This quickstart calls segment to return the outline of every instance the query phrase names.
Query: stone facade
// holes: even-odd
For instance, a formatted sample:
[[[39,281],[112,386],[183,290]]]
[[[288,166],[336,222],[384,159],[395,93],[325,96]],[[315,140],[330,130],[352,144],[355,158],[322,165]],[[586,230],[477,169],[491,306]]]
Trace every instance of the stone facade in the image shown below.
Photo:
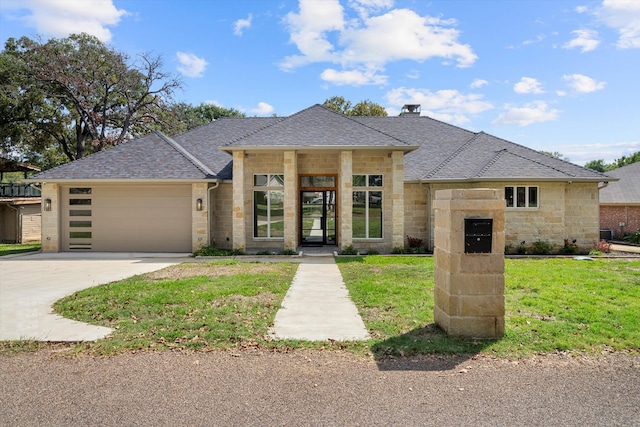
[[[487,338],[496,338],[504,335],[504,247],[505,205],[502,190],[488,189],[455,189],[437,191],[434,199],[435,223],[435,259],[434,318],[437,324],[449,334],[455,336]],[[491,248],[489,253],[465,253],[465,222],[467,218],[493,219]]]
[[[41,195],[43,203],[41,230],[42,230],[42,252],[58,252],[60,249],[60,220],[59,216],[60,212],[60,194],[59,185],[54,183],[44,183],[42,187]],[[44,211],[44,202],[47,198],[51,200],[51,211]]]
[[[202,247],[207,245],[208,237],[208,226],[209,208],[210,210],[208,199],[208,183],[192,183],[192,198],[193,202],[192,215],[192,251],[196,251]],[[198,200],[201,200],[201,210],[198,210]]]

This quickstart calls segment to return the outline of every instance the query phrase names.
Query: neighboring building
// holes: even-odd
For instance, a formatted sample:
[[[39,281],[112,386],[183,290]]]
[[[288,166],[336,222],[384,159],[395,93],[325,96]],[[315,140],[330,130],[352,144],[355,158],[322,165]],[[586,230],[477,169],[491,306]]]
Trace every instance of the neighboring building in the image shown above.
[[[619,179],[617,182],[611,182],[600,191],[600,225],[604,238],[614,238],[619,239],[623,238],[625,234],[635,232],[640,230],[640,162],[638,162],[607,172],[607,175]]]
[[[327,245],[385,252],[407,245],[407,237],[422,239],[430,249],[433,245],[433,198],[437,189],[494,187],[506,191],[506,243],[513,244],[543,240],[562,246],[564,239],[576,240],[580,246],[591,247],[599,240],[598,184],[610,179],[601,174],[487,134],[468,131],[415,113],[417,105],[402,117],[347,117],[317,104],[288,117],[246,118],[224,118],[172,138],[156,132],[42,173],[28,181],[42,183],[43,199],[51,209],[43,211],[43,251],[113,251],[190,252],[206,244],[252,251],[293,249],[307,245]]]
[[[41,207],[40,190],[24,184],[2,183],[2,177],[9,172],[23,172],[25,178],[31,173],[41,171],[38,167],[0,157],[0,243],[23,243],[40,241],[41,235]]]

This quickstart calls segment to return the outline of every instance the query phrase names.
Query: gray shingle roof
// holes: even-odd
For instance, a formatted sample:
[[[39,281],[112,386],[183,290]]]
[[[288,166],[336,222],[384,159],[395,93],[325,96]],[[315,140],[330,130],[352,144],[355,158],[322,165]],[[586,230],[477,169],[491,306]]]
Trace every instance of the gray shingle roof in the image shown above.
[[[159,133],[154,132],[145,136],[96,153],[77,160],[43,172],[30,179],[40,181],[60,179],[80,179],[84,180],[103,179],[176,179],[195,180],[212,178],[210,171],[177,144],[169,138]]]
[[[196,180],[208,178],[231,179],[232,168],[230,151],[236,148],[263,147],[367,147],[396,147],[405,150],[405,180],[433,182],[452,180],[505,180],[526,179],[607,181],[607,176],[482,132],[476,133],[426,117],[347,117],[317,104],[288,117],[244,118],[223,118],[172,138],[154,133],[36,175],[33,180],[62,179],[186,179]]]
[[[631,204],[640,204],[640,161],[632,164],[616,169],[607,172],[607,175],[619,179],[619,181],[613,182],[609,182],[608,186],[600,190],[600,203]]]

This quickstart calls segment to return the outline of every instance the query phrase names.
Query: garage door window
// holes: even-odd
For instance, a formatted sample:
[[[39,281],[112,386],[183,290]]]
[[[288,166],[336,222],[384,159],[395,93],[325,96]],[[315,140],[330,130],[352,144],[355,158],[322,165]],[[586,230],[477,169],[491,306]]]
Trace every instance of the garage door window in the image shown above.
[[[92,221],[90,218],[92,214],[92,209],[85,209],[93,204],[91,199],[92,189],[85,187],[73,187],[69,189],[69,219],[68,228],[69,232],[68,237],[70,250],[88,250],[92,248]]]

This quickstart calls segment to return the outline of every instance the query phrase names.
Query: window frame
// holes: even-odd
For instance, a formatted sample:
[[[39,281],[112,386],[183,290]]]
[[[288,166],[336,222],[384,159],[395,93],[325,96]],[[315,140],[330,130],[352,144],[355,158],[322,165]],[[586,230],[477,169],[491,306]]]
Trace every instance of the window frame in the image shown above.
[[[356,181],[355,176],[364,177],[357,180],[361,183],[364,179],[364,185],[352,185],[352,200],[353,200],[357,193],[364,193],[364,203],[365,237],[352,235],[353,240],[384,240],[384,212],[383,208],[384,204],[384,174],[352,174],[352,183]],[[379,202],[380,216],[375,220],[380,222],[380,236],[371,236],[371,215],[370,211],[372,207],[372,197],[378,197],[378,193],[380,198]],[[353,212],[354,205],[352,201],[352,232],[357,228],[354,225],[354,220],[356,217]],[[379,177],[379,183],[375,180]]]
[[[253,229],[252,236],[254,240],[271,240],[280,241],[284,240],[284,229],[281,236],[274,236],[272,229],[273,222],[272,215],[272,194],[276,193],[281,195],[283,215],[282,216],[282,222],[284,222],[284,173],[258,173],[253,175],[252,188],[253,200],[252,206],[253,214]],[[266,213],[267,231],[266,236],[258,236],[259,229],[258,225],[257,204],[257,192],[265,193],[266,201]],[[263,185],[258,183],[258,177],[266,177],[266,183]]]
[[[504,187],[506,208],[510,210],[520,210],[524,209],[533,210],[540,208],[540,190],[538,185],[508,185]],[[519,196],[519,191],[522,190],[524,198],[522,201],[522,206]],[[535,204],[532,206],[532,200],[535,199]],[[508,189],[511,189],[509,198],[509,193]],[[533,194],[531,190],[535,190]]]

